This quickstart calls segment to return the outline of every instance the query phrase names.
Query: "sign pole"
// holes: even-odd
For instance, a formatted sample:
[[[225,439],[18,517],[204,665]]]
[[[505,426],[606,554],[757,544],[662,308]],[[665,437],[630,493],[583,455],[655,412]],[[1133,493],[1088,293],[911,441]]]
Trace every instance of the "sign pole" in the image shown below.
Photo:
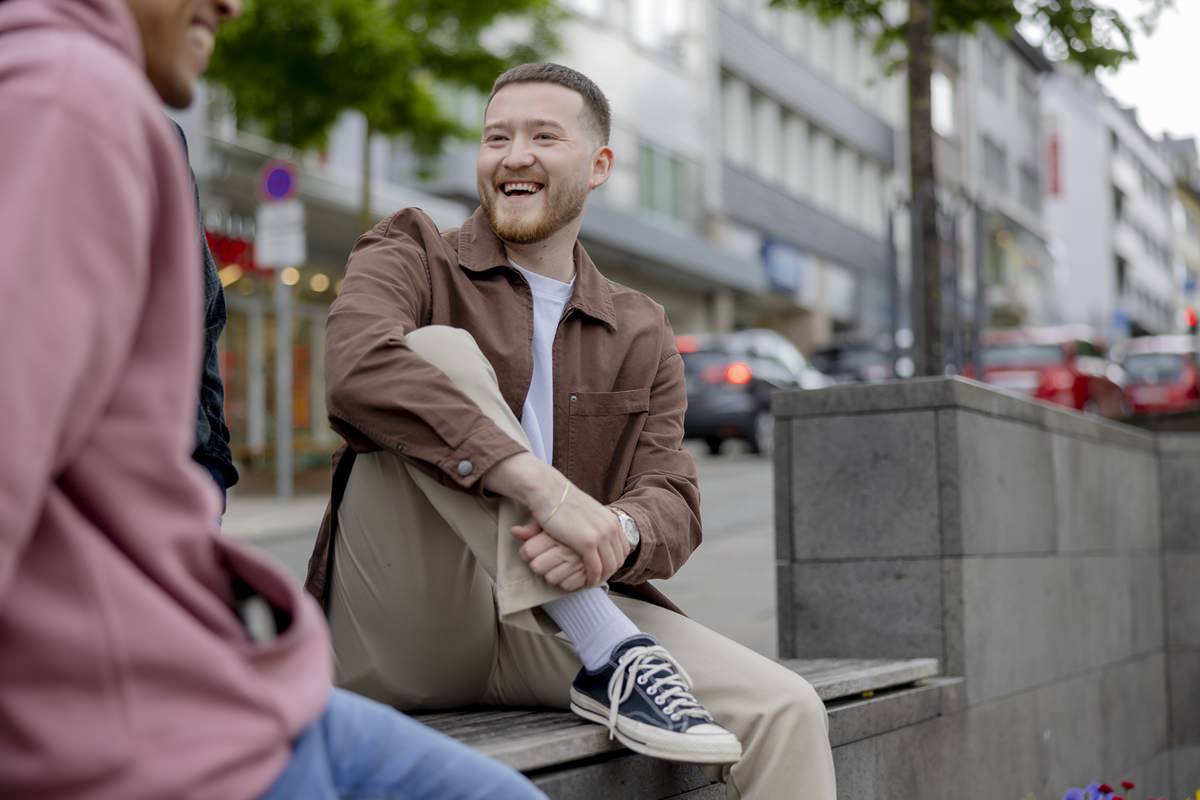
[[[267,163],[260,175],[260,195],[262,200],[256,216],[255,252],[259,264],[278,270],[301,267],[306,259],[305,217],[303,205],[297,196],[298,183],[295,165],[282,161]],[[282,273],[275,272],[273,290],[275,325],[275,436],[276,492],[280,498],[290,498],[294,491],[293,440],[293,305],[291,288],[283,279]]]
[[[294,481],[293,459],[292,368],[292,307],[290,289],[277,273],[274,278],[274,298],[276,327],[275,346],[275,379],[276,487],[277,496],[288,499],[293,495]]]

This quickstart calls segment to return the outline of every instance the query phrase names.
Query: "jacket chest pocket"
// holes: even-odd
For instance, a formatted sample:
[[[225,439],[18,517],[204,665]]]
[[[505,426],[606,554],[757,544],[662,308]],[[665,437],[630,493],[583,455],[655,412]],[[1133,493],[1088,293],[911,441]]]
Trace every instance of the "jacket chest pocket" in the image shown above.
[[[601,502],[609,503],[618,498],[625,484],[649,410],[650,388],[643,388],[616,392],[572,392],[568,399],[568,476],[576,485]]]

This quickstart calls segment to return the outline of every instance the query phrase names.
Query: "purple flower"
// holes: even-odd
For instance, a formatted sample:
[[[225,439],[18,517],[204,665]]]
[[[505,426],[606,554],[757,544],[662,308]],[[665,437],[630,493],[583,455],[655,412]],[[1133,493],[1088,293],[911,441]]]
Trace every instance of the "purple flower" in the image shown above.
[[[1078,788],[1069,788],[1061,800],[1086,800],[1083,789]]]

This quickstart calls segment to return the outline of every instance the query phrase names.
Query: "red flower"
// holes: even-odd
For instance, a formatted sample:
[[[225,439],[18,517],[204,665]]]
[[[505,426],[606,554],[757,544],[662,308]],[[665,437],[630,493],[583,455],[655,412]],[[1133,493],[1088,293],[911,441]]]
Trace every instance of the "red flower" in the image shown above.
[[[1110,799],[1113,800],[1124,800],[1124,796],[1115,795]]]
[[[1099,791],[1103,794],[1110,794],[1114,792],[1114,788],[1106,783],[1099,785]]]
[[[1121,786],[1127,791],[1131,790],[1136,787],[1133,782],[1125,780],[1121,782]]]

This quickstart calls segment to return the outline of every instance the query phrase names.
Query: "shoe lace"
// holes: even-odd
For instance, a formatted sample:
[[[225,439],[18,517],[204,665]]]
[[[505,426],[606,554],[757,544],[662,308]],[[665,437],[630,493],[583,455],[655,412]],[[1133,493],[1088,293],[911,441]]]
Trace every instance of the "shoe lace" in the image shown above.
[[[711,723],[712,718],[691,693],[691,679],[682,667],[666,649],[660,646],[640,646],[631,648],[623,653],[609,682],[608,693],[610,701],[609,718],[610,740],[614,737],[620,705],[631,696],[636,684],[649,685],[647,694],[661,698],[655,702],[662,707],[664,713],[677,720],[685,716],[697,718]]]

